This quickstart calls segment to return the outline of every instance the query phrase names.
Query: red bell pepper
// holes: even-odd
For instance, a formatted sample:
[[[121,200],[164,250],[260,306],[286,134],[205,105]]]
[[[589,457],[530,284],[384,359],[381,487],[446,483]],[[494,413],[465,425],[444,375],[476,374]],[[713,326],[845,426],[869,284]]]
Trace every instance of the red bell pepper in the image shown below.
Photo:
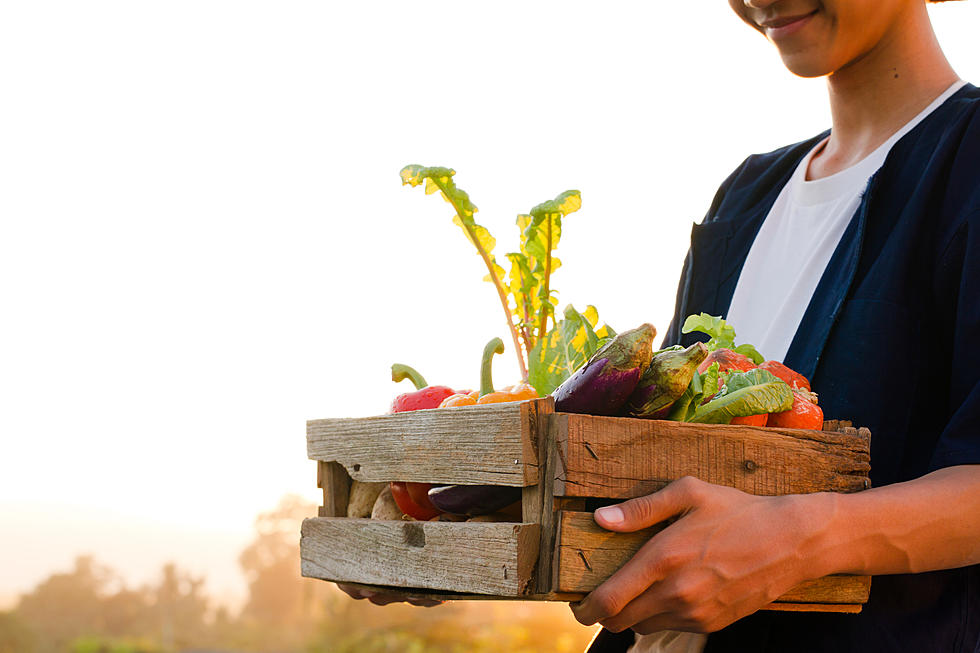
[[[399,395],[393,400],[389,413],[395,413],[434,408],[438,407],[446,397],[457,393],[447,386],[428,386],[424,378],[415,370],[407,365],[392,364],[392,380],[396,383],[409,378],[416,387],[416,391]],[[427,492],[432,487],[430,483],[407,482],[391,482],[392,495],[402,512],[418,520],[429,520],[443,512],[434,507],[428,499]]]

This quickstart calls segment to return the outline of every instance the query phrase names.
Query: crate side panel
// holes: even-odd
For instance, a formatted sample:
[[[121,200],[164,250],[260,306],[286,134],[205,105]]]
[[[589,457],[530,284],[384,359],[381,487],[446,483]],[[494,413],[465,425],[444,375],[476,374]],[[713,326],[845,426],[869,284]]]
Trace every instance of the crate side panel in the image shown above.
[[[537,550],[538,524],[388,521],[365,519],[314,518],[303,521],[301,541],[301,575],[326,580],[412,588],[424,588],[464,593],[518,596],[529,592]]]
[[[776,495],[822,491],[852,492],[869,488],[869,439],[860,434],[836,433],[795,429],[777,429],[722,425],[702,425],[666,421],[569,415],[567,430],[559,434],[560,467],[555,470],[557,495],[614,498],[630,498],[648,494],[685,475],[692,475],[709,482],[733,487],[757,495]]]
[[[558,569],[556,592],[586,594],[594,589],[619,569],[652,537],[664,527],[659,526],[632,533],[614,533],[604,530],[595,523],[591,513],[563,511],[560,515],[556,562]],[[815,604],[858,604],[868,601],[871,577],[835,575],[807,581],[795,587],[779,598],[777,602]]]
[[[309,458],[322,461],[335,461],[345,467],[352,478],[359,481],[412,481],[475,485],[486,484],[522,487],[537,481],[537,464],[536,451],[527,442],[529,436],[526,421],[534,412],[517,402],[482,406],[425,410],[362,418],[312,420],[307,423],[307,446]]]

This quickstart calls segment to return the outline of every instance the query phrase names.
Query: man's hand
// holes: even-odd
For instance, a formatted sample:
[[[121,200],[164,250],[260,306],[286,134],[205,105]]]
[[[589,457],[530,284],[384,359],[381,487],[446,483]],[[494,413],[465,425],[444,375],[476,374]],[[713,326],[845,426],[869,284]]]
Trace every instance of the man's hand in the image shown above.
[[[610,531],[633,532],[676,517],[680,518],[648,541],[632,559],[572,609],[577,620],[586,626],[598,622],[615,633],[630,628],[642,635],[668,629],[695,632],[713,632],[761,608],[806,579],[822,576],[825,572],[807,564],[808,550],[817,544],[833,510],[833,503],[821,499],[821,495],[793,495],[781,497],[759,497],[731,488],[711,484],[686,476],[656,493],[595,511],[595,521]]]
[[[382,606],[390,603],[401,602],[406,602],[412,605],[424,607],[430,607],[441,605],[443,601],[424,599],[410,598],[398,593],[380,592],[375,592],[349,585],[337,583],[338,588],[356,600],[365,599],[376,605]]]

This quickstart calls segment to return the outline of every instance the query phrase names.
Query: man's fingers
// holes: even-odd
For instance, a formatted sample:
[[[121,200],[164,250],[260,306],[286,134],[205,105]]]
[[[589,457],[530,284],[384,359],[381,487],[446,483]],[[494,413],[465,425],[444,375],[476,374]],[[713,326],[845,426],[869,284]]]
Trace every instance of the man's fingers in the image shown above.
[[[629,500],[620,504],[609,506],[596,510],[594,518],[599,525],[607,530],[622,532],[631,532],[652,526],[688,510],[697,497],[703,482],[693,477],[683,477],[655,493]]]
[[[576,619],[584,625],[591,625],[618,615],[628,604],[664,577],[664,571],[672,561],[667,559],[652,539],[646,544],[623,566],[580,602],[571,606]]]

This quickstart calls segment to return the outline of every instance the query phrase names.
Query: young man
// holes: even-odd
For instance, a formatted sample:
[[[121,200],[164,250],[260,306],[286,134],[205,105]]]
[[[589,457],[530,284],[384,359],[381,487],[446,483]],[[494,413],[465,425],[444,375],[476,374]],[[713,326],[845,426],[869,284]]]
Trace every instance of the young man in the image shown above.
[[[845,418],[872,430],[872,489],[861,493],[760,497],[686,478],[655,494],[596,511],[596,522],[612,531],[634,531],[679,515],[679,519],[648,542],[627,565],[572,609],[580,623],[605,625],[591,651],[906,652],[980,652],[980,89],[959,80],[940,50],[923,0],[729,0],[734,12],[773,42],[789,71],[804,77],[826,76],[833,129],[804,142],[748,159],[722,184],[703,223],[695,226],[666,343],[690,344],[694,337],[679,334],[678,320],[699,311],[728,317],[743,341],[811,378],[827,416]],[[756,611],[800,582],[833,573],[874,574],[870,601],[859,615]]]

